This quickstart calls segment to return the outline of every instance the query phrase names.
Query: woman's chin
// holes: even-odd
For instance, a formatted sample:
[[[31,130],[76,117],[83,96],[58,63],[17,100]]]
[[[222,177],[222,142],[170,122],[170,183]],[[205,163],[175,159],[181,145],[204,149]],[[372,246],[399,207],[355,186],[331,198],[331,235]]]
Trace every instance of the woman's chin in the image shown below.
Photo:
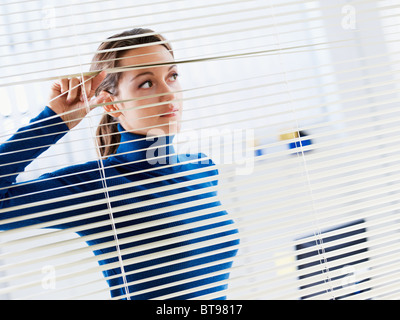
[[[179,124],[181,123],[177,121],[175,117],[174,119],[170,119],[170,121],[166,124],[163,126],[158,127],[167,134],[175,134],[179,133],[181,125]]]
[[[158,126],[154,128],[149,129],[146,133],[147,136],[154,136],[173,135],[179,133],[180,129],[180,124],[177,122],[170,122],[167,124]]]

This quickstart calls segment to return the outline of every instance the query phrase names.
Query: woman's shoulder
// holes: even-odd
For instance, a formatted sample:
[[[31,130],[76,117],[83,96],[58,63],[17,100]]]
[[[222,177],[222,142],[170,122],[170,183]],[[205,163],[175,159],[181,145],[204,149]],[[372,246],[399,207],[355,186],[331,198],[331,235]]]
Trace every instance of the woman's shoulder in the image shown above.
[[[193,154],[179,154],[178,157],[180,163],[184,163],[193,164],[199,166],[215,166],[215,164],[209,156],[204,153],[195,153]]]
[[[215,166],[215,164],[213,160],[207,154],[203,153],[198,153],[197,156],[199,160],[199,164],[203,166]]]
[[[54,178],[69,180],[78,180],[87,181],[87,179],[93,180],[101,177],[101,167],[98,161],[92,160],[94,161],[89,161],[85,163],[76,164],[64,167],[51,172],[42,176],[50,176]]]
[[[187,154],[179,155],[179,161],[182,165],[181,169],[186,171],[187,170],[193,170],[205,168],[209,168],[210,169],[206,171],[202,171],[198,174],[203,175],[208,175],[206,176],[214,175],[218,175],[218,169],[217,169],[215,164],[211,158],[207,155],[204,153],[197,153],[193,154]]]

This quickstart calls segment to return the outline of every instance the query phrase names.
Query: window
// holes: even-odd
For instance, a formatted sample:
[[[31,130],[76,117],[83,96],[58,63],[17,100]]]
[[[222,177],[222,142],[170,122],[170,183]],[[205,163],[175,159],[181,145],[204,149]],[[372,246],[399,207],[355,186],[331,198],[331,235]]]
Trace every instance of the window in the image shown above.
[[[397,298],[399,294],[397,259],[398,244],[398,126],[397,107],[399,100],[398,61],[399,37],[397,20],[400,8],[396,1],[265,1],[257,0],[227,1],[122,1],[68,1],[62,4],[39,1],[9,1],[0,6],[0,37],[2,74],[0,80],[1,103],[0,114],[2,142],[39,113],[47,103],[48,88],[56,78],[85,73],[98,46],[108,36],[135,27],[149,27],[164,35],[173,46],[184,94],[184,111],[181,130],[173,142],[178,153],[204,153],[213,160],[218,170],[218,199],[234,221],[239,231],[240,244],[231,268],[226,295],[227,299],[368,299]],[[0,232],[0,297],[4,299],[110,299],[109,289],[92,249],[73,231],[30,227]],[[95,139],[95,131],[103,111],[97,107],[80,124],[34,161],[18,177],[18,182],[23,183],[60,168],[99,160]],[[211,299],[220,296],[220,292],[201,295],[199,299]],[[4,215],[11,209],[0,209]],[[167,293],[161,299],[175,296]]]

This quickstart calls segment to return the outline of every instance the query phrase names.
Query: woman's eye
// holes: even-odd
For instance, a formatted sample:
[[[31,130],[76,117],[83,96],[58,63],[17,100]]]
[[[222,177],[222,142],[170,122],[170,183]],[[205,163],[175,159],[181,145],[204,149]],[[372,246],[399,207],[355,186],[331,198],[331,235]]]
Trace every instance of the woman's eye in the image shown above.
[[[153,85],[151,81],[147,81],[143,83],[138,87],[141,88],[145,88],[143,89],[151,88]]]
[[[170,78],[172,81],[178,80],[177,79],[179,75],[178,74],[178,73],[175,73],[171,75]]]

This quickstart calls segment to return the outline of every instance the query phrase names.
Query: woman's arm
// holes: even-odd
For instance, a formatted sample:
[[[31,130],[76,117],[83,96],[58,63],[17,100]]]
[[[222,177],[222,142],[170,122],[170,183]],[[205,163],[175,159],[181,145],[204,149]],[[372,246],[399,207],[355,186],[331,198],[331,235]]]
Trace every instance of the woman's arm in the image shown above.
[[[46,107],[37,117],[31,120],[29,125],[21,128],[10,138],[4,143],[0,145],[0,198],[4,198],[8,187],[14,183],[19,173],[23,172],[30,163],[41,154],[48,149],[50,145],[54,144],[68,132],[68,126],[50,108]]]
[[[16,210],[18,206],[25,205],[38,200],[38,196],[45,196],[45,190],[54,187],[54,181],[38,180],[25,183],[16,183],[17,176],[36,158],[65,135],[69,130],[67,126],[59,116],[47,106],[36,118],[32,119],[28,125],[21,128],[10,138],[0,146],[0,206],[2,213],[0,213],[1,221],[18,216],[28,214],[33,212],[33,210]],[[4,230],[12,226],[0,223],[0,229]],[[28,219],[25,224],[14,224],[13,227],[20,227],[28,224]]]
[[[36,118],[32,119],[28,125],[21,128],[9,139],[0,146],[0,221],[0,229],[3,230],[23,226],[34,223],[51,220],[50,217],[39,219],[26,217],[26,221],[22,219],[20,223],[9,223],[4,220],[27,215],[46,210],[59,206],[61,203],[56,201],[58,197],[79,192],[79,188],[72,187],[82,181],[79,171],[84,171],[84,168],[74,168],[64,179],[63,175],[69,170],[62,170],[44,175],[35,180],[16,184],[16,179],[19,173],[23,172],[30,163],[60,139],[86,115],[85,103],[76,95],[81,94],[80,90],[70,90],[69,86],[61,88],[62,80],[52,85],[50,97],[52,102]],[[104,78],[103,72],[89,82],[92,87],[87,88],[91,97],[92,89],[99,85]],[[44,201],[52,204],[44,206],[35,205]],[[97,99],[92,99],[90,106],[98,103]],[[75,85],[75,80],[70,82]]]
[[[73,215],[83,213],[76,210],[68,210],[69,206],[94,200],[79,194],[83,192],[96,189],[97,185],[91,180],[98,181],[101,175],[96,171],[95,162],[69,167],[45,174],[36,179],[17,183],[16,178],[31,162],[66,134],[70,130],[60,117],[55,114],[50,108],[46,107],[37,117],[31,120],[30,124],[18,130],[13,136],[0,146],[0,230],[12,229],[50,221],[58,228],[64,228],[65,224],[56,221]]]

